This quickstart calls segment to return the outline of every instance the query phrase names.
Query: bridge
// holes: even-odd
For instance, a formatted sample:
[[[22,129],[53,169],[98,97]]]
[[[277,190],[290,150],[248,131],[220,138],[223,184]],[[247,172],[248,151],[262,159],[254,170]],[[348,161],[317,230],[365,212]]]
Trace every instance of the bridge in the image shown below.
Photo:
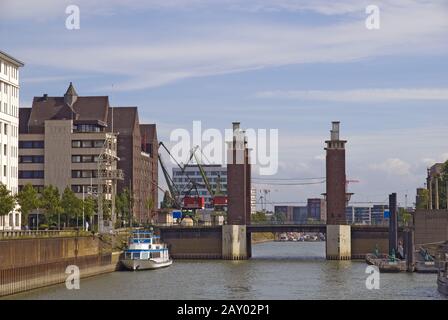
[[[233,122],[233,141],[228,143],[227,166],[227,223],[221,226],[209,227],[164,227],[160,228],[162,240],[170,245],[173,258],[212,258],[238,260],[250,258],[252,253],[251,244],[251,234],[258,232],[313,232],[326,234],[326,258],[334,260],[346,260],[372,252],[376,246],[382,252],[391,252],[391,247],[397,251],[398,241],[398,232],[396,202],[389,200],[390,211],[391,233],[387,226],[351,226],[347,224],[345,210],[352,194],[347,192],[345,154],[345,148],[346,140],[341,140],[339,136],[339,122],[333,122],[331,131],[330,140],[325,141],[326,159],[326,217],[326,222],[301,224],[293,223],[277,223],[267,222],[255,223],[251,221],[251,164],[247,138],[239,123]]]

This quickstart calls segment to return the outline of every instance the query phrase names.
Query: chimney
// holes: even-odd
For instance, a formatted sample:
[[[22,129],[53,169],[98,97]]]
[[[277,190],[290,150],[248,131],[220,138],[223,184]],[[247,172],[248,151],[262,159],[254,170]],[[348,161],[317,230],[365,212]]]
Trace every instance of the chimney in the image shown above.
[[[240,122],[232,122],[233,127],[233,131],[235,131],[240,129]]]

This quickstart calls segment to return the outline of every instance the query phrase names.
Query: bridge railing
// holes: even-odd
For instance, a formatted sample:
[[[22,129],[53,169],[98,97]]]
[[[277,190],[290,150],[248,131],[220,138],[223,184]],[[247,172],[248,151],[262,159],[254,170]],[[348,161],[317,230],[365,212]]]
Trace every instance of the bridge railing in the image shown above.
[[[327,222],[318,220],[308,221],[303,221],[305,222],[299,221],[295,221],[287,220],[285,221],[251,221],[250,225],[318,225],[327,224],[325,223]]]

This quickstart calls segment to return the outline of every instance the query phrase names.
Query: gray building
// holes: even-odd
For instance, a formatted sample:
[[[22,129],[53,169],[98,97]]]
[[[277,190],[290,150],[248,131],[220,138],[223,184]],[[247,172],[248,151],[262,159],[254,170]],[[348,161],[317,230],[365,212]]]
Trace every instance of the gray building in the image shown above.
[[[212,197],[208,191],[202,177],[199,169],[197,165],[186,165],[184,172],[179,168],[173,168],[172,173],[174,185],[181,193],[180,201],[182,201],[184,196],[187,194],[191,186],[190,181],[193,181],[196,185],[199,195],[205,199],[205,209],[213,209],[212,201]],[[223,194],[227,195],[227,168],[220,165],[202,165],[207,179],[213,190],[216,190],[219,175],[219,183]],[[196,190],[192,189],[190,192],[191,196],[196,196]]]

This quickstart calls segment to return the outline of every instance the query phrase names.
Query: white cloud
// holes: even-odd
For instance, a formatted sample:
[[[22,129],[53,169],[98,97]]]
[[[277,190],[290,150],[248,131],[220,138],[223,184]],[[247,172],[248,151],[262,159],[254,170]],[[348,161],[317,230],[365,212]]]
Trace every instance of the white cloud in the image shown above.
[[[278,22],[236,18],[223,22],[192,23],[186,26],[178,25],[174,32],[159,35],[143,23],[138,25],[124,33],[118,27],[94,28],[84,27],[82,15],[80,33],[70,33],[61,26],[61,30],[48,32],[37,27],[26,36],[30,38],[14,50],[14,55],[24,60],[27,64],[96,74],[116,75],[121,80],[115,84],[116,90],[126,90],[141,89],[159,86],[190,78],[201,77],[295,64],[352,62],[373,57],[389,55],[439,54],[448,52],[446,33],[448,26],[448,11],[446,5],[440,2],[413,1],[409,2],[395,1],[393,5],[383,5],[381,30],[369,31],[364,26],[364,7],[360,7],[360,15],[318,25],[303,24],[295,22]],[[346,1],[340,13],[330,1],[309,1],[293,6],[293,1],[251,1],[262,8],[277,7],[301,10],[312,10],[319,13],[336,14],[353,12],[358,4],[354,1]],[[206,1],[168,1],[166,5],[159,1],[150,1],[148,5],[143,1],[132,2],[132,7],[152,8],[162,6],[168,10],[193,6],[217,8]],[[80,1],[81,15],[109,6],[111,10],[118,10],[124,6],[117,1],[94,1],[90,2]],[[41,16],[37,3],[31,2],[29,7],[19,6],[25,13],[35,8],[34,16]],[[15,1],[9,1],[3,12],[14,14]],[[236,3],[245,4],[241,1],[223,1],[219,4],[230,7]],[[51,7],[55,1],[45,0],[43,8]],[[167,22],[177,17],[168,11],[166,15]],[[416,98],[422,96],[427,97],[428,92],[414,92]],[[42,17],[50,16],[55,9],[50,9]],[[394,92],[381,92],[382,95],[394,96]],[[58,19],[64,19],[64,14],[59,12]],[[435,93],[444,98],[444,91]],[[361,96],[370,92],[360,92]]]
[[[305,100],[327,101],[342,102],[380,102],[406,100],[448,100],[448,88],[412,88],[408,89],[404,88],[398,88],[396,89],[369,89],[341,90],[337,91],[333,90],[328,91],[322,90],[303,90],[281,91],[265,91],[257,93],[255,97],[262,98],[277,98],[282,99]]]
[[[369,167],[374,170],[384,171],[388,174],[393,175],[409,175],[410,173],[411,165],[404,161],[398,158],[389,158],[382,162],[383,163],[369,165],[371,166]]]

